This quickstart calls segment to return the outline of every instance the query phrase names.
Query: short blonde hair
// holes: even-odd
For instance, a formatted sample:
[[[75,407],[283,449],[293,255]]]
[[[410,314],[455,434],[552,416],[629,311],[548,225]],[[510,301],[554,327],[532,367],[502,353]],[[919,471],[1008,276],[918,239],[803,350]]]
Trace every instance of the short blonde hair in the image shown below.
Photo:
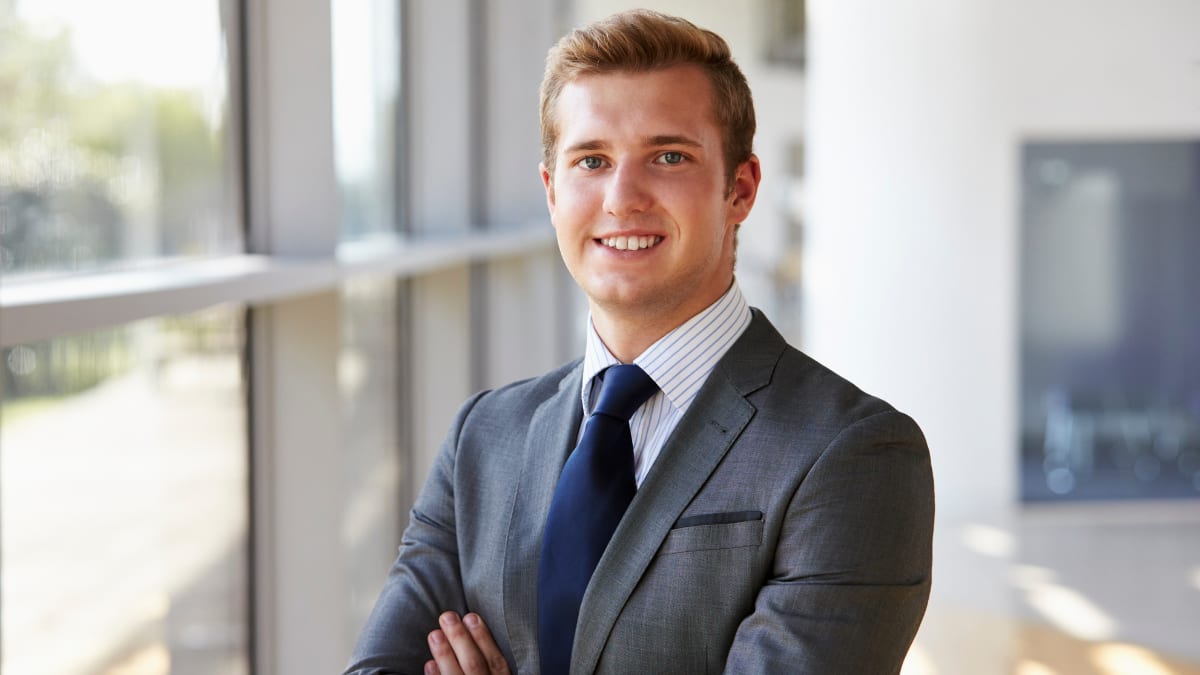
[[[728,44],[716,33],[696,26],[687,20],[653,11],[639,9],[622,12],[573,31],[565,36],[548,52],[544,76],[540,90],[540,118],[544,165],[553,174],[558,136],[556,109],[559,95],[566,84],[581,75],[626,71],[651,71],[679,65],[695,65],[704,70],[712,84],[715,121],[722,133],[727,185],[731,188],[737,167],[750,158],[756,125],[752,97],[745,76],[733,60]]]

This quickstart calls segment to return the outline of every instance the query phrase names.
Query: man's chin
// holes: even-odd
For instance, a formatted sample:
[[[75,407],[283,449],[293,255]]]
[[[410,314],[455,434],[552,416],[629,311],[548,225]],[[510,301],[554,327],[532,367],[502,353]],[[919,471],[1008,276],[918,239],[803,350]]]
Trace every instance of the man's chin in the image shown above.
[[[585,291],[592,307],[616,315],[638,315],[643,313],[660,311],[663,305],[661,293],[657,293],[651,288],[644,286],[621,285],[616,287],[608,286]]]

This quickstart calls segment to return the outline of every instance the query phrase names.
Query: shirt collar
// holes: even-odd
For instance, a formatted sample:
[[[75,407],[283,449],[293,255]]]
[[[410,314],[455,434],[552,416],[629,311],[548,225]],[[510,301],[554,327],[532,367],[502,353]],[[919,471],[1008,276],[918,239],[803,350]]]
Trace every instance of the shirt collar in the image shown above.
[[[735,279],[725,294],[708,307],[666,334],[634,359],[633,363],[640,366],[652,378],[675,408],[684,409],[689,405],[717,363],[751,322],[751,311]],[[589,313],[586,330],[586,346],[583,365],[581,400],[585,416],[590,414],[594,378],[606,368],[621,363],[605,346],[596,332]]]

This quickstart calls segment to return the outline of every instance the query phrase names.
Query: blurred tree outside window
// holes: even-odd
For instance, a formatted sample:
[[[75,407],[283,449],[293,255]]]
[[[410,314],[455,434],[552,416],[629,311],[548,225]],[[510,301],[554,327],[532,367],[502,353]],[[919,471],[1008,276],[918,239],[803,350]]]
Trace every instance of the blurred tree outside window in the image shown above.
[[[166,3],[138,0],[90,3],[79,0],[0,1],[0,183],[0,272],[8,278],[33,273],[67,273],[121,267],[156,259],[237,253],[242,247],[242,226],[239,216],[237,163],[230,123],[227,27],[230,23],[217,2]]]

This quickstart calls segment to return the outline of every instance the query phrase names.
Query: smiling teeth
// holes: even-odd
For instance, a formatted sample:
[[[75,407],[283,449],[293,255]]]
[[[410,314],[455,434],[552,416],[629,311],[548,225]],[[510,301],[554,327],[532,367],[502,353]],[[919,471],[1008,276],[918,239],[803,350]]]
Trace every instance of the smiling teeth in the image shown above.
[[[637,250],[649,248],[657,244],[662,240],[662,236],[616,236],[599,240],[606,246],[620,250]]]

